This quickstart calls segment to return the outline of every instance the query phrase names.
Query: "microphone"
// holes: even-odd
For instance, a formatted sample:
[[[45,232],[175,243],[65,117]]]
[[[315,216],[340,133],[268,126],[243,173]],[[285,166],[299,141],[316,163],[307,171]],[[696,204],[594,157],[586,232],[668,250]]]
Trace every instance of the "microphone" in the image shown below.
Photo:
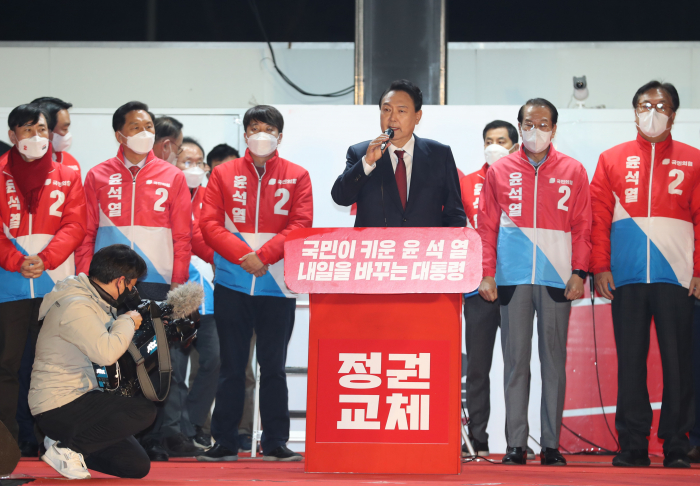
[[[389,136],[389,140],[383,142],[380,147],[380,151],[384,151],[389,141],[390,140],[394,138],[394,133],[393,129],[389,128],[387,128],[383,133]]]
[[[188,282],[168,292],[166,303],[173,307],[172,318],[177,319],[184,318],[191,315],[194,312],[198,310],[202,303],[204,298],[204,290],[202,286],[194,282]]]

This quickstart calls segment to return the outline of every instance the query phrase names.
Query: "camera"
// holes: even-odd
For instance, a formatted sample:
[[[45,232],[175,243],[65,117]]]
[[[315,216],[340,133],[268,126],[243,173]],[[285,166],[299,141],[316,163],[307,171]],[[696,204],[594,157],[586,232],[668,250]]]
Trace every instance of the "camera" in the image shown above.
[[[589,94],[587,86],[586,76],[577,77],[574,75],[573,80],[574,91],[573,96],[576,100],[581,101],[587,99]]]
[[[196,337],[200,318],[196,303],[201,290],[194,284],[188,284],[168,294],[168,301],[141,300],[137,295],[127,303],[127,308],[139,312],[143,320],[139,328],[135,331],[129,350],[121,356],[115,364],[96,371],[100,388],[110,393],[122,396],[133,397],[141,392],[144,385],[153,390],[153,384],[143,385],[142,380],[151,380],[147,374],[157,368],[160,372],[160,382],[158,388],[165,391],[165,395],[157,401],[163,401],[167,395],[171,370],[162,369],[163,357],[158,353],[168,353],[166,357],[169,366],[169,347],[177,343],[187,348]],[[166,342],[159,342],[157,326],[162,325]],[[143,367],[139,377],[139,366]],[[183,297],[186,303],[183,307]],[[162,382],[167,379],[167,384]]]

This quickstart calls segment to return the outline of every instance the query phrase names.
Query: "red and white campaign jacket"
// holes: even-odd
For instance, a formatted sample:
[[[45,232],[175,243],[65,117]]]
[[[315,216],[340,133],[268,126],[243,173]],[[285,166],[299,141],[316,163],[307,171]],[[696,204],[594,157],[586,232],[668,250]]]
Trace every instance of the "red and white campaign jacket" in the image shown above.
[[[0,215],[3,225],[3,232],[0,236],[0,302],[5,302],[42,297],[53,289],[55,282],[74,274],[75,266],[73,252],[83,240],[86,230],[86,208],[83,187],[78,173],[55,162],[41,191],[36,214],[32,215],[28,212],[24,198],[17,189],[7,163],[7,157],[0,161]],[[38,255],[42,260],[46,270],[38,279],[27,279],[19,273],[25,255]]]
[[[486,177],[486,173],[489,168],[488,164],[484,163],[483,167],[477,171],[460,178],[460,182],[461,196],[465,212],[470,225],[474,228],[477,228],[477,216],[481,191]]]
[[[245,156],[217,166],[208,182],[200,219],[201,230],[205,240],[215,251],[214,260],[216,266],[215,283],[246,294],[285,297],[294,297],[284,282],[283,252],[286,235],[294,229],[311,227],[313,218],[313,202],[310,176],[305,169],[278,156],[277,152],[266,162],[264,175],[260,178],[248,149]],[[240,258],[254,251],[263,263],[270,265],[268,273],[261,278],[257,278],[240,268]]]
[[[498,285],[536,284],[564,289],[573,269],[589,269],[591,212],[588,177],[582,164],[570,157],[558,152],[551,144],[547,158],[536,171],[522,149],[498,160],[488,170],[479,205],[478,216],[478,229],[483,245],[483,276],[495,276]]]
[[[141,281],[161,284],[184,283],[188,280],[188,271],[191,254],[191,196],[182,171],[166,161],[156,158],[152,151],[147,154],[147,162],[134,178],[125,165],[122,146],[116,156],[94,167],[87,174],[85,184],[88,215],[87,234],[83,243],[76,252],[77,272],[88,273],[90,262],[95,251],[112,244],[121,243],[129,246],[143,257],[148,267],[148,273]]]
[[[632,283],[670,283],[688,288],[692,277],[700,277],[700,254],[697,250],[700,237],[700,150],[673,140],[670,134],[664,142],[652,144],[639,135],[636,140],[617,145],[601,154],[591,185],[592,206],[593,212],[591,271],[595,273],[612,271],[616,287]]]
[[[80,177],[81,175],[81,169],[79,164],[77,160],[68,152],[63,151],[61,152],[53,152],[54,162],[65,166],[77,172]]]

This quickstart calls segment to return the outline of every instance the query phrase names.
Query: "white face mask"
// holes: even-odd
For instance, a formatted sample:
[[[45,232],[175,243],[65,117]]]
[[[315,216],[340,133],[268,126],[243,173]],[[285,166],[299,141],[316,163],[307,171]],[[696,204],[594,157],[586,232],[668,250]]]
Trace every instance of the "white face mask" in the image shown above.
[[[522,130],[523,144],[530,152],[535,154],[540,153],[547,149],[550,144],[552,133],[551,131],[546,132],[536,128],[533,128],[528,131]]]
[[[259,157],[265,157],[273,153],[276,149],[278,145],[278,138],[277,138],[270,134],[261,132],[248,137],[247,138],[247,143],[250,150],[253,154]]]
[[[655,138],[663,134],[667,129],[667,125],[669,116],[659,113],[654,109],[651,110],[643,113],[638,113],[639,124],[637,125],[643,134],[650,138]]]
[[[33,137],[21,140],[16,144],[19,152],[29,159],[38,159],[44,156],[48,150],[49,142],[48,138],[46,138],[36,135]]]
[[[149,153],[152,149],[154,145],[155,139],[155,135],[152,133],[145,130],[135,135],[130,137],[122,135],[127,141],[126,146],[136,153],[141,155]]]
[[[497,144],[491,144],[485,148],[484,152],[486,161],[489,166],[499,159],[509,155],[509,150],[502,146]]]
[[[72,136],[71,132],[67,132],[65,136],[55,133],[53,134],[52,145],[55,152],[61,152],[69,150],[72,145]]]
[[[200,186],[205,174],[204,170],[198,167],[193,167],[182,171],[185,176],[187,185],[191,190],[199,186]]]

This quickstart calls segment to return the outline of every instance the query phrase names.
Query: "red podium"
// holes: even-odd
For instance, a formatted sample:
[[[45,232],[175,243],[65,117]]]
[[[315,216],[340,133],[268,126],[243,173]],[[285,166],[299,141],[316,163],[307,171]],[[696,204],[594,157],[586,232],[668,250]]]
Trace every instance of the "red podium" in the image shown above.
[[[473,291],[481,280],[481,242],[476,232],[469,228],[342,228],[296,230],[288,235],[285,244],[285,282],[293,292],[310,294],[310,312],[305,471],[311,472],[459,474],[461,470],[460,448],[461,354],[461,293]]]

